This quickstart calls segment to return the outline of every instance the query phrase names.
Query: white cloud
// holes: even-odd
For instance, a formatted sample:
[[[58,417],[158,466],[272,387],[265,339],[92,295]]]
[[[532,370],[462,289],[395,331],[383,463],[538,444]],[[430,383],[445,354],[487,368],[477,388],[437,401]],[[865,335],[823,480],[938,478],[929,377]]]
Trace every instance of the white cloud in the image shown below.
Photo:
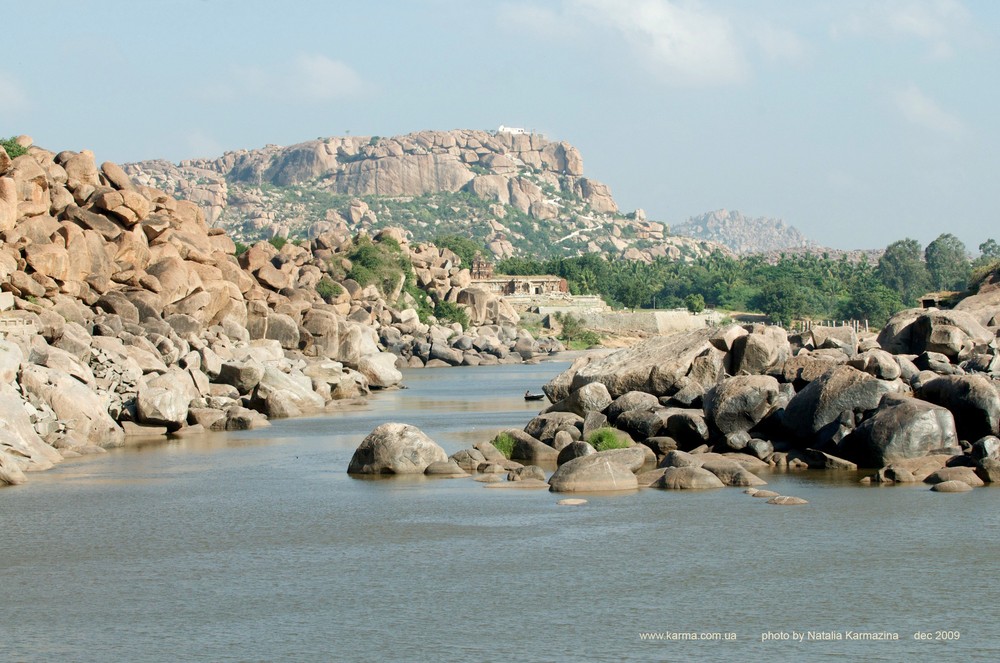
[[[858,35],[870,35],[883,38],[900,37],[919,40],[926,46],[929,57],[936,59],[947,59],[952,57],[958,44],[976,39],[976,31],[973,25],[971,13],[960,0],[895,0],[891,2],[866,4],[863,9],[852,13],[833,27],[834,37],[841,34]]]
[[[610,26],[620,33],[632,49],[639,55],[647,66],[668,81],[692,84],[725,84],[743,80],[748,74],[749,66],[733,26],[727,17],[710,11],[697,2],[678,2],[667,0],[572,0],[570,5],[585,18],[601,26]]]
[[[960,118],[944,109],[933,99],[928,96],[915,85],[911,85],[905,88],[896,90],[890,95],[896,108],[908,122],[916,126],[954,137],[960,137],[965,134],[967,130],[965,125]]]
[[[268,67],[252,66],[235,66],[227,83],[214,87],[203,95],[213,100],[227,100],[249,98],[261,100],[298,103],[303,102],[318,102],[353,99],[364,96],[372,89],[355,70],[345,63],[320,54],[306,54],[302,53],[290,62]]]
[[[773,62],[802,61],[808,49],[804,41],[796,33],[763,19],[749,18],[738,13],[725,14],[711,9],[700,0],[563,0],[562,4],[553,8],[528,0],[501,3],[495,15],[501,28],[559,41],[569,47],[586,47],[586,43],[607,38],[608,32],[620,37],[643,66],[663,82],[686,85],[722,85],[741,82],[751,74],[751,55]]]
[[[5,111],[18,111],[23,110],[29,107],[28,98],[21,85],[15,78],[0,71],[0,103]]]

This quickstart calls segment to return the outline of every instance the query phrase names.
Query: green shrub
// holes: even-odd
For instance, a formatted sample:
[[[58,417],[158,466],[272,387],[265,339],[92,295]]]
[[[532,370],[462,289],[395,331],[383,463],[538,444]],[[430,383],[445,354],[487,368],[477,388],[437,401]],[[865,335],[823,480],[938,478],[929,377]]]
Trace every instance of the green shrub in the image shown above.
[[[628,444],[623,440],[619,438],[615,430],[609,427],[602,427],[592,432],[586,441],[598,451],[603,451],[613,449],[627,448]]]
[[[0,144],[5,150],[10,158],[13,159],[26,154],[28,150],[24,147],[17,143],[16,137],[11,137],[9,138],[0,140]]]
[[[363,287],[374,284],[386,296],[390,295],[402,279],[405,288],[414,282],[412,265],[402,253],[398,242],[388,237],[376,243],[366,236],[360,235],[354,239],[354,245],[347,253],[347,257],[351,262],[352,266],[346,276],[356,281]]]
[[[507,458],[510,459],[512,455],[515,443],[514,437],[509,433],[503,432],[496,436],[492,443],[494,447]]]
[[[329,302],[343,293],[343,288],[339,284],[335,282],[328,276],[324,275],[316,285],[316,292],[324,301]]]
[[[235,255],[239,256],[249,250],[250,246],[241,242],[237,241],[235,243]]]
[[[445,324],[457,322],[465,329],[469,327],[469,320],[468,315],[464,308],[452,302],[443,301],[436,304],[434,308],[434,315],[441,324]]]
[[[269,239],[269,243],[273,245],[276,249],[280,250],[287,242],[287,238],[279,236],[276,236]]]

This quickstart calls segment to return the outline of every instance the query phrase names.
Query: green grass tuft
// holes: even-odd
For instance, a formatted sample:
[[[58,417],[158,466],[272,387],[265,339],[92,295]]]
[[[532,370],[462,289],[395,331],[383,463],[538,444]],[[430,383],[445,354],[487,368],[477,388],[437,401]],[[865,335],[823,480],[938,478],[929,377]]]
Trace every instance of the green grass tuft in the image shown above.
[[[592,432],[586,441],[598,451],[627,448],[628,446],[627,442],[619,438],[615,430],[609,427],[602,427]]]
[[[515,443],[514,437],[510,433],[503,432],[496,436],[492,443],[506,458],[510,459],[512,455]]]

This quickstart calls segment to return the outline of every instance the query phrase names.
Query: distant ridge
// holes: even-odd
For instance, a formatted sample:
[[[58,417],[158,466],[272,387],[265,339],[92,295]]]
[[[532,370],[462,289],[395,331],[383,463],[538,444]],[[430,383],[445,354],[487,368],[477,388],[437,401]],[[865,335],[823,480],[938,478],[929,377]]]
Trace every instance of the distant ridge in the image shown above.
[[[690,218],[687,222],[672,227],[672,234],[715,242],[723,245],[740,255],[767,253],[789,249],[823,250],[817,245],[808,239],[796,228],[788,225],[779,219],[764,217],[750,218],[735,210],[721,209]]]

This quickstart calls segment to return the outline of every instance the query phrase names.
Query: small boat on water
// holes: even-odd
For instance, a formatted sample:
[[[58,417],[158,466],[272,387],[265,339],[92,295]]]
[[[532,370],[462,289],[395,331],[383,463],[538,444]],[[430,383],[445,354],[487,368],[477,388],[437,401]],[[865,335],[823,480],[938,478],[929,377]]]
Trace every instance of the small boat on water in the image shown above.
[[[541,401],[544,397],[544,393],[532,394],[529,389],[524,395],[524,401]]]

